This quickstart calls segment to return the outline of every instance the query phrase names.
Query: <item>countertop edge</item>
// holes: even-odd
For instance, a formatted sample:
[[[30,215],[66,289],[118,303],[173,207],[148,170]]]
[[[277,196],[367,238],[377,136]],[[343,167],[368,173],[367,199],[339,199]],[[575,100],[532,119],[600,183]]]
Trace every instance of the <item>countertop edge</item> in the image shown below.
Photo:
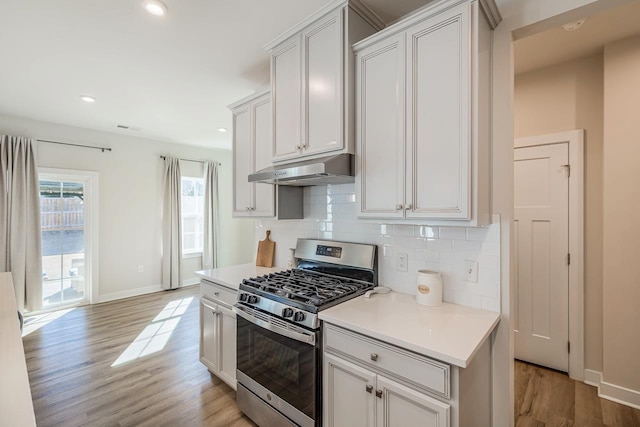
[[[461,368],[467,368],[477,353],[495,329],[500,321],[501,317],[500,313],[495,312],[496,317],[486,329],[484,333],[476,342],[471,352],[463,358],[457,357],[447,353],[431,348],[423,347],[389,335],[373,330],[361,325],[357,325],[326,314],[320,311],[319,318],[323,321],[341,328],[355,332],[404,349],[454,365]]]
[[[36,422],[23,344],[19,326],[15,297],[11,273],[0,273],[0,346],[2,350],[0,354],[0,371],[3,379],[0,383],[0,412],[2,419],[15,425],[26,426],[36,426]]]

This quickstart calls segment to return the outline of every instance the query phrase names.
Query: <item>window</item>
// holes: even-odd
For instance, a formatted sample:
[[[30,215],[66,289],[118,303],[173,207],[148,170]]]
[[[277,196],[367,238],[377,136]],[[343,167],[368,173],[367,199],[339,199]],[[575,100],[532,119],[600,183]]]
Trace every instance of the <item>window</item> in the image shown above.
[[[182,254],[190,254],[201,253],[203,250],[204,226],[204,179],[192,177],[181,177],[182,191],[181,205],[182,229]]]

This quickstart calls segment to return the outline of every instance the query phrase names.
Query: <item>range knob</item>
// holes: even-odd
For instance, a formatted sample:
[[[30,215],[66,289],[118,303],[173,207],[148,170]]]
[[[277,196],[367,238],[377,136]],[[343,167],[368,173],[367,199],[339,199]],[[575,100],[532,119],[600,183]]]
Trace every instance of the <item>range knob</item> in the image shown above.
[[[239,300],[242,302],[246,302],[247,300],[248,295],[245,293],[241,293],[239,296]]]
[[[291,308],[284,308],[282,311],[282,316],[286,318],[293,316],[293,309]]]
[[[306,316],[305,317],[305,313],[301,311],[297,311],[294,315],[293,320],[299,322],[304,320]]]
[[[259,297],[254,295],[249,295],[247,299],[247,302],[250,304],[255,304],[259,301]]]

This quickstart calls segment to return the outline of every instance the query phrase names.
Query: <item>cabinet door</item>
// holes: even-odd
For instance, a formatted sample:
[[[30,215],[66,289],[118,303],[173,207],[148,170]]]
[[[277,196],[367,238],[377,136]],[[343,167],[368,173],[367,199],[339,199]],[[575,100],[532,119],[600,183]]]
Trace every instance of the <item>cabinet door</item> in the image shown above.
[[[343,39],[343,10],[341,9],[314,24],[302,33],[303,47],[303,91],[304,95],[303,140],[303,155],[310,155],[343,148],[343,99],[342,95],[343,79],[343,51],[342,47]]]
[[[252,111],[253,123],[252,127],[253,135],[253,156],[255,167],[254,171],[263,169],[271,165],[272,127],[271,102],[270,95],[266,95],[255,100],[252,104]],[[251,211],[253,216],[264,217],[273,217],[275,214],[275,185],[256,183],[254,189],[254,198],[255,202],[254,209]]]
[[[233,197],[233,216],[249,216],[251,212],[250,209],[253,205],[253,184],[248,183],[248,175],[252,172],[253,168],[251,145],[251,113],[248,105],[233,111],[233,186],[234,190]]]
[[[450,10],[407,31],[407,137],[408,141],[407,160],[407,202],[412,204],[411,209],[405,213],[408,218],[470,219],[471,118],[470,9],[469,3]]]
[[[209,303],[202,299],[200,301],[200,361],[213,373],[217,373],[219,368],[218,339],[219,341],[218,314],[218,306],[213,303]]]
[[[324,378],[323,387],[324,427],[373,427],[375,423],[374,397],[375,387],[375,374],[367,370],[329,354],[324,353]]]
[[[301,55],[300,36],[295,36],[286,42],[271,54],[271,60],[272,100],[273,118],[272,161],[284,160],[300,156],[302,143],[301,128],[302,95],[301,82]]]
[[[219,376],[235,389],[236,379],[236,320],[235,313],[226,307],[218,306],[219,333],[220,337],[219,344]]]
[[[384,377],[378,375],[376,379],[377,391],[380,395],[376,403],[376,427],[448,427],[450,423],[449,419],[450,405],[441,402]]]
[[[404,128],[404,91],[405,87],[404,72],[404,33],[358,52],[356,67],[356,129],[357,155],[356,191],[359,209],[358,217],[400,218],[404,216],[405,143]]]

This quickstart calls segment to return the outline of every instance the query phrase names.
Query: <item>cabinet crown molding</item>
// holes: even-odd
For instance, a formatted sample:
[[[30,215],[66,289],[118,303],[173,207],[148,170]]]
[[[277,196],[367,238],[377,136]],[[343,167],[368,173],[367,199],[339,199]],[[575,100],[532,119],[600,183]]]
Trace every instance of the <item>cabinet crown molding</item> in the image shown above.
[[[354,44],[353,47],[354,52],[360,51],[370,46],[383,39],[394,36],[423,21],[439,14],[447,10],[466,3],[472,3],[477,1],[491,29],[494,30],[502,19],[494,0],[436,0],[400,18],[396,21],[382,30]]]
[[[231,104],[227,105],[228,110],[232,110],[247,103],[264,95],[269,94],[271,90],[270,86],[266,87],[251,94]]]
[[[384,21],[370,8],[359,0],[336,0],[326,5],[283,33],[273,40],[264,45],[264,49],[269,52],[286,40],[295,35],[327,14],[337,9],[348,6],[353,10],[372,26],[379,30],[385,27]]]

